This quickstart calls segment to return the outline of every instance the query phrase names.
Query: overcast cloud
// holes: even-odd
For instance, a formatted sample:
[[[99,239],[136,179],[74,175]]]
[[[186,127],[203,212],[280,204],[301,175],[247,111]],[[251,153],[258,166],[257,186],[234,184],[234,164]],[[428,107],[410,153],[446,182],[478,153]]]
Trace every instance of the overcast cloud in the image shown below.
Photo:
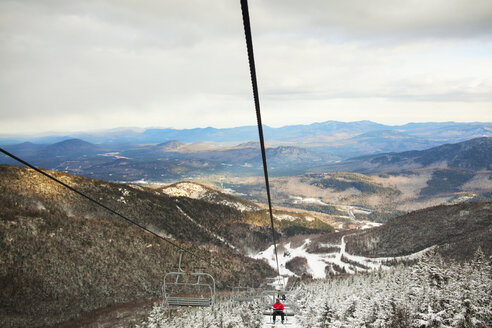
[[[127,126],[188,128],[209,126],[228,127],[256,124],[239,0],[137,1],[124,0],[114,1],[0,1],[0,134],[93,130]],[[492,0],[406,0],[340,1],[250,0],[249,4],[264,124],[278,126],[334,120],[351,121],[367,119],[388,124],[429,121],[492,121]]]

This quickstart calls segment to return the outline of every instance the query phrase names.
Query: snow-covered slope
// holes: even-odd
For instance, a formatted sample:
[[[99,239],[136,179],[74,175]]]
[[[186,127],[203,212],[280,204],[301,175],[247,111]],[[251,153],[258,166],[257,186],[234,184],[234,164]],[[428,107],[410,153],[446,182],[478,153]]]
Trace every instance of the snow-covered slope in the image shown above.
[[[324,278],[328,275],[335,275],[339,273],[349,273],[364,272],[389,268],[388,263],[391,262],[395,263],[400,261],[417,259],[435,247],[430,247],[410,255],[397,257],[389,257],[371,258],[353,255],[346,252],[346,236],[342,236],[340,244],[335,243],[325,244],[319,243],[316,247],[330,249],[334,251],[319,253],[309,252],[309,247],[312,241],[308,237],[301,246],[293,247],[291,242],[282,243],[276,248],[284,250],[278,253],[278,258],[281,274],[296,276],[301,272],[310,274],[314,278],[320,279]],[[276,268],[276,263],[273,244],[265,250],[251,256],[253,258],[266,260],[272,268]],[[301,265],[295,270],[296,262]]]
[[[241,211],[257,211],[261,209],[255,204],[231,195],[229,195],[200,184],[192,182],[180,182],[166,187],[161,190],[166,194],[175,197],[186,197],[194,199],[200,199],[212,203],[228,206]]]
[[[442,254],[452,259],[459,260],[470,258],[479,246],[483,249],[486,255],[490,257],[491,247],[490,236],[492,232],[492,226],[490,216],[492,205],[489,201],[481,203],[465,203],[447,206],[439,206],[410,213],[393,219],[381,226],[368,229],[305,237],[301,236],[285,239],[278,245],[279,263],[285,273],[300,275],[308,273],[315,278],[324,278],[327,274],[352,273],[359,271],[369,271],[382,268],[401,261],[415,260],[431,249],[435,248]],[[276,268],[272,245],[258,253],[252,254],[253,258],[266,260],[272,267]]]
[[[172,197],[180,197],[200,200],[215,205],[225,206],[235,210],[231,212],[234,217],[243,217],[242,222],[256,228],[248,228],[249,231],[253,231],[258,228],[261,232],[271,234],[267,230],[270,226],[270,219],[268,210],[264,206],[258,205],[252,202],[227,193],[223,190],[218,189],[193,182],[180,182],[175,184],[162,188],[162,192]],[[285,237],[289,237],[300,234],[316,234],[333,232],[334,228],[329,223],[325,222],[325,218],[323,214],[294,209],[288,209],[275,208],[273,214],[275,225],[279,233]],[[257,251],[267,246],[268,241],[262,237],[261,240],[243,240],[239,243],[244,246],[243,249],[245,253],[253,249]],[[228,230],[226,234],[222,233],[224,237],[228,234],[227,240],[232,243],[231,237],[238,236],[236,232]],[[203,214],[196,212],[192,217],[195,219]],[[240,211],[243,215],[238,215],[235,211]]]

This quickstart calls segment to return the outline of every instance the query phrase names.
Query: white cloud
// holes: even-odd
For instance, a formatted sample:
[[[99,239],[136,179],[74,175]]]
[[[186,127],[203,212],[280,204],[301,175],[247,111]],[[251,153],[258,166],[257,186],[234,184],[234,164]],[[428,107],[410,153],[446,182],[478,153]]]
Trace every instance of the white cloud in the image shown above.
[[[450,37],[464,37],[482,35],[490,35],[492,26],[492,3],[487,0],[409,0],[405,1],[383,0],[362,1],[358,0],[339,1],[335,0],[313,0],[306,2],[291,0],[272,0],[270,1],[254,1],[258,6],[258,14],[263,33],[271,29],[267,26],[274,25],[278,30],[283,29],[292,32],[312,34],[318,30],[318,38],[323,33],[328,37],[331,33],[353,37],[385,37],[395,40],[399,38],[418,37],[431,37],[435,38]]]
[[[239,1],[219,0],[211,2],[195,1],[32,1],[0,2],[0,130],[4,133],[56,130],[83,130],[121,126],[203,127],[208,126],[224,127],[255,124],[251,90]],[[264,123],[273,126],[337,119],[347,121],[367,119],[388,123],[440,120],[491,121],[492,117],[483,108],[490,108],[492,91],[492,1],[437,0],[396,2],[387,0],[363,1],[325,1],[249,0]]]

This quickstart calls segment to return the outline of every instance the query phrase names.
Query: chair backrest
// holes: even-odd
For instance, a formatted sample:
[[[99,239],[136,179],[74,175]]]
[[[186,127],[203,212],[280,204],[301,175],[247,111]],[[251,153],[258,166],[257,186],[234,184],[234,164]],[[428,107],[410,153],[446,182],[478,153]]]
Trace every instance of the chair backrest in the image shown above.
[[[190,272],[168,272],[164,277],[162,291],[164,300],[167,305],[178,306],[213,306],[215,301],[215,280],[210,274],[201,272]]]

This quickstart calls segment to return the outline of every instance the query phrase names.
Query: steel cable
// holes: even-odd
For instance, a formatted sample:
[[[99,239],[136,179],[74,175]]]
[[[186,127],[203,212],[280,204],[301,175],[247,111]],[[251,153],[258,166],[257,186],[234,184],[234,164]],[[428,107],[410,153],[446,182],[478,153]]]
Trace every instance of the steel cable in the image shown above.
[[[260,108],[259,96],[257,82],[252,39],[248,6],[247,0],[241,0],[241,5],[244,29],[245,33],[248,56],[253,93],[256,113],[259,136],[260,142],[266,188],[269,210],[273,242],[278,275],[280,276],[279,264],[278,259],[275,233],[273,217],[271,198],[268,174],[266,155],[263,132]]]

